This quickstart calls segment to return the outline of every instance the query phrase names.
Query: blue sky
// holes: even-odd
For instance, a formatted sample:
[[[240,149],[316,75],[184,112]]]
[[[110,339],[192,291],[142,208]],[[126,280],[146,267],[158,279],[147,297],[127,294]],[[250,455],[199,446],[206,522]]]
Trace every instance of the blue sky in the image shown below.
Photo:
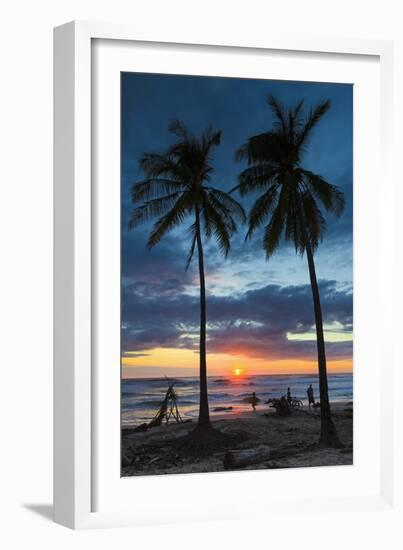
[[[138,162],[143,152],[163,152],[174,138],[167,130],[172,119],[180,119],[194,133],[199,133],[210,124],[222,131],[221,145],[213,150],[215,171],[211,183],[227,191],[237,184],[237,176],[245,165],[234,160],[234,152],[250,136],[271,129],[273,119],[265,99],[272,93],[285,105],[292,105],[303,98],[307,108],[321,100],[330,99],[332,107],[316,128],[302,164],[341,188],[346,197],[346,208],[340,219],[328,218],[328,231],[315,256],[318,277],[321,285],[324,317],[327,328],[328,357],[335,360],[352,359],[352,153],[353,121],[352,103],[353,89],[350,85],[208,77],[122,73],[122,355],[150,356],[155,348],[197,349],[198,292],[196,263],[185,273],[186,256],[189,244],[184,228],[176,229],[149,253],[145,246],[150,224],[128,231],[127,224],[132,206],[129,193],[131,185],[143,178]],[[242,227],[233,239],[231,252],[227,260],[221,258],[213,241],[206,243],[206,271],[208,295],[209,349],[211,353],[231,354],[231,348],[241,350],[245,358],[315,360],[315,346],[312,338],[313,314],[306,258],[298,257],[291,243],[283,243],[278,252],[267,262],[262,249],[261,234],[257,231],[252,241],[244,242],[246,228]],[[250,196],[242,202],[247,210],[256,197]]]

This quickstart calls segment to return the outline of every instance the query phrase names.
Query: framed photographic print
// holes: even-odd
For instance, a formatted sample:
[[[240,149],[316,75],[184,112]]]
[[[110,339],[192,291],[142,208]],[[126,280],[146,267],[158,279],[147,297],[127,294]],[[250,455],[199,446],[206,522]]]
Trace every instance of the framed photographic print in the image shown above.
[[[387,421],[392,401],[386,391],[392,380],[394,355],[387,345],[387,327],[383,324],[394,273],[380,268],[391,258],[384,237],[394,189],[379,195],[378,180],[390,171],[392,47],[389,42],[277,36],[225,42],[209,37],[200,45],[186,37],[147,37],[127,26],[72,22],[55,30],[55,520],[73,528],[147,523],[243,517],[276,511],[280,503],[337,508],[376,509],[392,503],[393,469],[392,427]],[[174,507],[155,508],[162,493],[176,495]]]
[[[352,135],[353,85],[226,77],[175,75],[124,72],[121,77],[122,226],[121,230],[122,454],[122,476],[219,471],[224,468],[271,468],[352,464],[353,387],[352,364],[353,295],[352,212]],[[237,146],[246,126],[251,133]],[[205,117],[216,124],[202,128]]]

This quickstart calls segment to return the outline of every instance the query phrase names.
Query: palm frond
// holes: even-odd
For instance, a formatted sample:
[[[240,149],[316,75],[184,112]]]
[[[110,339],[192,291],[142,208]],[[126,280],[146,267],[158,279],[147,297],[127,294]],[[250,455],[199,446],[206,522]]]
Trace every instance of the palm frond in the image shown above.
[[[249,214],[248,221],[248,231],[246,235],[245,240],[252,238],[254,231],[264,223],[269,215],[272,213],[277,201],[278,189],[276,185],[272,185],[267,191],[256,200]]]
[[[237,227],[234,219],[227,207],[221,202],[211,193],[205,193],[203,203],[203,209],[208,205],[214,209],[218,216],[220,216],[222,222],[230,236],[236,232]]]
[[[315,251],[322,240],[326,230],[326,221],[321,212],[312,194],[308,193],[304,193],[301,202],[303,210],[303,214],[309,241],[313,251]],[[303,248],[300,249],[301,255],[305,248],[305,244]]]
[[[203,133],[201,142],[204,150],[209,151],[211,147],[220,145],[222,132],[219,130],[215,130],[211,125]]]
[[[295,199],[294,196],[290,202],[289,207],[286,214],[286,219],[284,236],[286,240],[292,242],[295,248],[296,253],[303,253],[305,247],[305,243],[301,229],[299,217],[295,205]]]
[[[266,163],[264,164],[281,165],[287,157],[285,156],[289,151],[289,145],[288,136],[286,133],[278,132],[266,132],[250,137],[245,145],[238,149],[235,157],[239,160],[247,160],[249,165]]]
[[[141,201],[146,201],[157,198],[162,195],[167,194],[171,194],[184,189],[184,187],[182,183],[178,181],[164,178],[153,178],[141,181],[140,181],[133,184],[131,188],[131,199],[134,204]]]
[[[181,192],[177,192],[169,195],[148,201],[142,205],[132,210],[129,222],[129,230],[130,230],[139,225],[144,223],[157,216],[164,215],[168,209],[172,208],[176,201],[181,196]]]
[[[239,184],[229,191],[232,193],[237,189],[242,197],[248,193],[267,188],[268,186],[273,184],[278,174],[278,168],[271,164],[261,163],[246,168],[238,177]]]
[[[228,226],[221,213],[214,208],[213,201],[209,200],[205,200],[203,203],[203,217],[205,222],[206,234],[208,237],[213,233],[220,252],[226,257],[228,255],[230,248],[230,237],[236,228],[237,227],[228,227]],[[206,225],[206,219],[207,221],[207,228]]]
[[[343,192],[338,187],[331,184],[319,175],[313,173],[313,172],[305,170],[300,171],[309,190],[322,204],[327,211],[332,213],[339,217],[343,212],[345,205],[345,200]]]
[[[171,133],[177,136],[180,140],[184,142],[188,142],[192,141],[193,137],[188,130],[184,124],[178,119],[173,119],[169,125],[168,130]]]
[[[246,223],[246,214],[244,209],[241,204],[232,197],[227,193],[216,188],[206,187],[208,191],[217,201],[222,203],[227,209],[229,214],[241,223]]]
[[[269,223],[265,229],[263,241],[263,245],[267,258],[271,257],[279,245],[285,224],[288,198],[284,187],[280,194],[276,207],[275,207]]]
[[[315,107],[311,108],[310,112],[307,117],[303,126],[297,137],[297,143],[299,148],[305,146],[314,128],[318,123],[323,116],[328,112],[331,106],[331,102],[327,100],[317,104]]]
[[[287,133],[287,117],[286,112],[283,106],[280,101],[276,99],[274,95],[270,94],[268,97],[267,101],[274,115],[276,120],[275,125],[279,126],[283,133]]]
[[[145,153],[139,161],[141,167],[148,179],[158,178],[161,176],[170,177],[168,179],[181,180],[181,173],[177,164],[171,159],[169,154],[163,154]]]
[[[293,110],[293,115],[295,122],[302,123],[300,116],[302,110],[304,105],[304,99],[301,99],[299,103],[297,104],[296,105]]]
[[[290,108],[288,112],[288,131],[289,143],[293,148],[296,140],[296,134],[301,128],[302,124],[302,120],[300,115],[304,102],[303,98],[294,108]]]
[[[191,207],[191,201],[188,193],[183,193],[175,203],[171,209],[155,223],[147,243],[150,248],[154,247],[161,239],[165,234],[184,221],[185,217],[189,214]]]
[[[234,159],[237,161],[241,161],[249,158],[249,147],[248,142],[242,146],[237,149],[236,150],[234,154]]]
[[[210,239],[213,233],[213,226],[208,214],[208,209],[203,208],[201,212],[201,216],[203,220],[204,228],[204,233],[208,240],[209,239]]]

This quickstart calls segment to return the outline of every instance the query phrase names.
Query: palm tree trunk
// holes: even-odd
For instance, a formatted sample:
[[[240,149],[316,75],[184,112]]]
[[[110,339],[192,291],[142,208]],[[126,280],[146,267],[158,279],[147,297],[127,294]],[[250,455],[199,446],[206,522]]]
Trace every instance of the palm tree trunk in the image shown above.
[[[196,239],[198,251],[198,259],[200,283],[200,348],[199,352],[200,358],[200,396],[199,415],[198,426],[201,428],[207,428],[210,424],[208,399],[207,382],[206,348],[206,298],[203,249],[202,244],[200,226],[200,215],[198,209],[196,209]]]
[[[321,428],[320,443],[326,446],[330,446],[337,447],[341,446],[332,418],[329,400],[326,359],[322,313],[320,298],[311,244],[307,240],[306,249],[314,307],[316,330],[319,377],[320,403],[321,419]]]
[[[332,418],[329,400],[326,359],[322,311],[312,248],[307,232],[305,218],[302,206],[298,199],[298,209],[301,229],[304,241],[308,264],[314,309],[317,343],[318,366],[319,374],[320,407],[321,417],[321,431],[319,443],[324,446],[337,447],[341,447],[342,445],[338,437]]]

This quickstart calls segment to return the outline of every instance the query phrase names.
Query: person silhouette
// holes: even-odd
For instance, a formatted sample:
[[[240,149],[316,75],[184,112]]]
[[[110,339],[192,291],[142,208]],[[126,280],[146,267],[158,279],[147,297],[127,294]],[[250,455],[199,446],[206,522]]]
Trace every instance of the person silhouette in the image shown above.
[[[258,397],[257,399],[256,395],[254,391],[250,400],[251,406],[252,404],[253,411],[256,411],[256,405],[258,402]]]
[[[313,388],[311,383],[307,389],[308,403],[310,409],[311,405],[315,405],[315,402]]]
[[[287,400],[290,405],[292,400],[291,394],[290,387],[288,387],[287,390]]]

